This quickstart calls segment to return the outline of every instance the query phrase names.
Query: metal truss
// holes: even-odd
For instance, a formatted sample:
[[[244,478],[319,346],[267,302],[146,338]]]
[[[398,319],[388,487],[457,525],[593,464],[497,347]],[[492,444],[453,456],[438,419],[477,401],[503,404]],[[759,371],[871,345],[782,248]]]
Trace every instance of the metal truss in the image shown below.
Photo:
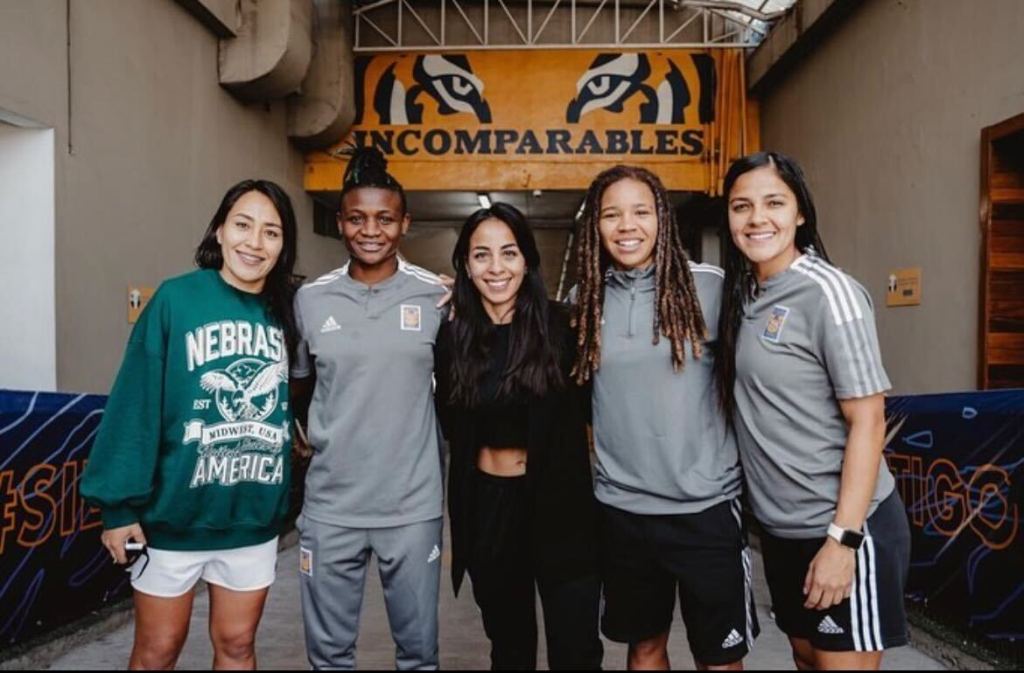
[[[786,10],[766,10],[771,1],[778,7],[779,0],[363,0],[357,0],[354,8],[355,52],[402,52],[443,50],[645,48],[681,47],[696,48],[722,47],[737,48],[755,48],[766,36],[771,23],[785,14]],[[570,38],[553,38],[549,25],[556,13],[568,14]],[[614,40],[587,38],[599,18],[614,24]],[[503,22],[511,39],[494,37],[491,28],[497,22]],[[654,41],[636,39],[637,34],[658,35]],[[781,6],[789,7],[793,0],[783,0]]]

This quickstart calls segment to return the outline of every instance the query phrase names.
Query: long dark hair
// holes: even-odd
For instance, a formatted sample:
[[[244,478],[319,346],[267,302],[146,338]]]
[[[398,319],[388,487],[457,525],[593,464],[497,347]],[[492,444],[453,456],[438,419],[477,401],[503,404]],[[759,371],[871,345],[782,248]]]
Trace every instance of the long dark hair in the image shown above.
[[[511,205],[499,202],[488,208],[477,210],[464,223],[452,256],[455,278],[452,301],[456,314],[450,326],[452,342],[453,361],[451,402],[468,408],[480,404],[480,383],[489,366],[489,355],[497,330],[484,308],[481,294],[469,277],[467,263],[470,250],[470,239],[481,223],[489,219],[498,219],[509,227],[526,262],[525,276],[516,296],[509,337],[510,348],[506,365],[497,392],[499,398],[530,396],[542,397],[552,390],[564,386],[564,379],[560,371],[558,347],[552,340],[549,328],[548,296],[540,269],[540,257],[532,230],[521,212]]]
[[[387,170],[388,163],[385,157],[377,148],[371,147],[349,148],[345,153],[351,155],[344,174],[338,209],[341,213],[345,195],[354,190],[365,187],[385,189],[395,192],[399,195],[403,214],[407,213],[407,204],[405,192],[402,186]]]
[[[272,202],[281,220],[282,230],[282,249],[277,261],[267,277],[261,295],[274,319],[283,327],[289,359],[294,360],[298,336],[293,310],[293,302],[296,286],[293,272],[297,254],[297,233],[296,220],[290,199],[283,189],[272,181],[247,179],[240,182],[229,189],[223,198],[195,252],[194,262],[199,268],[220,270],[224,263],[221,247],[216,238],[217,231],[224,224],[231,209],[242,196],[253,191],[263,194]]]
[[[751,263],[733,241],[729,227],[728,208],[729,196],[737,181],[744,173],[770,165],[795,195],[799,213],[805,220],[796,230],[795,245],[800,252],[814,254],[826,261],[830,261],[818,232],[815,206],[803,172],[798,164],[788,156],[775,152],[759,152],[738,159],[730,167],[724,180],[720,236],[724,244],[724,262],[725,278],[718,333],[719,351],[715,360],[715,373],[721,406],[731,423],[735,406],[734,387],[736,372],[736,346],[744,304],[754,298],[757,284]]]
[[[667,191],[658,177],[644,168],[619,165],[599,173],[590,186],[585,200],[584,213],[577,226],[577,274],[579,290],[572,325],[578,329],[576,359],[572,374],[578,383],[584,384],[600,366],[601,337],[604,291],[604,275],[611,261],[602,244],[599,225],[602,196],[608,187],[622,179],[632,179],[646,184],[654,194],[658,229],[655,250],[656,309],[654,313],[652,343],[657,344],[662,334],[671,341],[671,363],[676,372],[684,368],[685,344],[690,342],[694,359],[701,357],[706,327],[692,276]]]

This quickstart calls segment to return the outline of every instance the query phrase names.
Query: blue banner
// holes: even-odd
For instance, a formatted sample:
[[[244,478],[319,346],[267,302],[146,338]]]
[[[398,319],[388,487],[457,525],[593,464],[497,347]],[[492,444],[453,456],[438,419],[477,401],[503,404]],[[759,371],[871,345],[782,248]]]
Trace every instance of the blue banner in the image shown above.
[[[886,455],[907,510],[913,537],[912,562],[907,595],[945,622],[960,625],[993,640],[1024,642],[1024,543],[1020,531],[1024,453],[1024,390],[896,397],[887,399],[888,436]],[[107,399],[102,396],[0,391],[0,606],[0,649],[73,621],[110,602],[130,595],[127,573],[113,565],[98,540],[102,529],[98,510],[88,507],[78,494],[78,483]]]
[[[115,566],[99,541],[102,526],[98,510],[88,507],[78,493],[78,480],[84,468],[106,401],[105,396],[0,391],[0,607],[0,650],[77,619],[110,602],[130,595],[127,573]]]
[[[907,597],[922,604],[930,615],[991,640],[1012,643],[1024,642],[1024,544],[1020,531],[1024,453],[1024,390],[895,397],[887,399],[887,459],[908,512],[912,534],[912,558]]]

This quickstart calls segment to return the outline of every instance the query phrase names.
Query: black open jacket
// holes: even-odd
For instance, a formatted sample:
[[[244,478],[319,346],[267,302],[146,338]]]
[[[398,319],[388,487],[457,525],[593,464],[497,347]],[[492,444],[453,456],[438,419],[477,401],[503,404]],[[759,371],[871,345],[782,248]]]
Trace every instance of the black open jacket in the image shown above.
[[[594,497],[586,427],[590,391],[574,385],[569,376],[575,353],[575,338],[565,306],[551,301],[549,324],[551,340],[560,350],[560,364],[567,383],[565,389],[550,392],[543,398],[529,401],[529,419],[526,480],[532,506],[531,517],[532,547],[524,562],[531,562],[538,578],[556,582],[597,573],[596,501]],[[473,411],[450,403],[452,361],[454,356],[451,331],[447,323],[440,329],[435,356],[436,402],[442,429],[450,447],[448,497],[452,544],[452,581],[457,595],[473,547],[468,496],[479,447],[476,416]]]

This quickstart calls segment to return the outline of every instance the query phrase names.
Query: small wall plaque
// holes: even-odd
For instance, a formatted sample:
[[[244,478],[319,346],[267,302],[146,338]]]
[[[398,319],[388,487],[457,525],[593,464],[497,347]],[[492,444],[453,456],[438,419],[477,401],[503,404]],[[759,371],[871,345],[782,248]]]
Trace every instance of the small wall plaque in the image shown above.
[[[922,272],[920,266],[911,268],[897,269],[889,273],[886,300],[886,305],[890,307],[919,305],[921,301],[921,286]]]
[[[136,323],[142,311],[154,293],[154,289],[149,287],[129,286],[127,295],[128,305],[128,323],[132,324]]]

